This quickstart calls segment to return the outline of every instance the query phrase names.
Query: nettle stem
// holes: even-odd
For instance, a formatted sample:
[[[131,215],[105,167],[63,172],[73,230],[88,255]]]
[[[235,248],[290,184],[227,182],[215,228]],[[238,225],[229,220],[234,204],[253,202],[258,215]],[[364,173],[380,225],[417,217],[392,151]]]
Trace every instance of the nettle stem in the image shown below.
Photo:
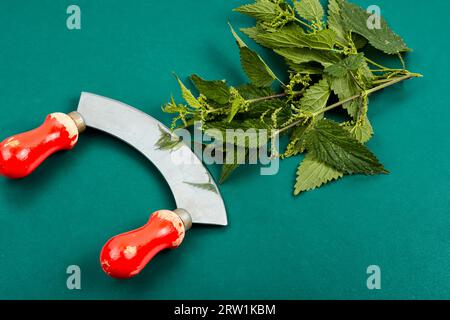
[[[359,98],[365,95],[369,95],[390,86],[409,79],[414,78],[422,77],[422,75],[417,73],[411,73],[406,70],[407,74],[401,77],[396,78],[379,80],[381,84],[371,89],[364,91],[357,95],[355,95],[331,105],[317,112],[312,114],[311,117],[315,117],[319,115],[334,109],[354,100]],[[285,93],[278,94],[247,100],[248,103],[252,103],[286,97],[289,94]],[[276,134],[279,134],[292,128],[305,121],[305,117],[298,120],[283,128],[277,130]],[[216,112],[223,109],[228,108],[223,106],[222,108],[212,109],[207,111],[207,113]],[[294,96],[303,94],[306,89],[301,89],[303,90],[293,92]]]
[[[365,60],[371,64],[381,69],[390,69],[386,67],[366,57],[365,56]]]
[[[282,98],[287,96],[287,93],[279,93],[281,94],[277,94],[263,97],[252,99],[246,100],[248,104],[249,103],[254,103],[262,101],[275,99],[278,98]],[[303,89],[299,91],[294,91],[293,94],[295,96],[303,94],[305,90]]]
[[[285,93],[279,93],[281,94],[276,94],[268,96],[261,97],[253,99],[249,99],[245,101],[250,104],[263,101],[286,97],[288,95]],[[212,109],[207,110],[206,113],[211,113],[219,111],[228,109],[228,106],[224,107],[223,107]],[[295,96],[303,94],[304,90],[300,90],[302,91],[297,91],[293,92],[294,97]]]
[[[390,86],[409,79],[414,78],[422,77],[422,75],[417,73],[408,73],[407,75],[400,77],[392,79],[393,80],[387,83],[383,84],[368,90],[366,92],[368,95],[383,89]]]
[[[304,26],[313,31],[315,30],[312,26],[299,19],[295,17],[294,20]]]
[[[340,101],[312,114],[311,116],[312,118],[341,106],[344,104],[366,95],[369,95],[385,88],[406,80],[413,78],[422,77],[422,74],[412,73],[408,73],[407,75],[400,77],[392,79],[388,82],[375,87],[371,89],[365,91],[359,94]],[[278,134],[290,129],[305,121],[305,119],[303,118],[297,121],[296,121],[285,127],[278,130],[277,133]]]
[[[277,94],[269,96],[268,96],[252,99],[247,100],[248,103],[253,103],[268,100],[279,98],[285,97],[287,95],[284,93],[279,93],[281,94]]]

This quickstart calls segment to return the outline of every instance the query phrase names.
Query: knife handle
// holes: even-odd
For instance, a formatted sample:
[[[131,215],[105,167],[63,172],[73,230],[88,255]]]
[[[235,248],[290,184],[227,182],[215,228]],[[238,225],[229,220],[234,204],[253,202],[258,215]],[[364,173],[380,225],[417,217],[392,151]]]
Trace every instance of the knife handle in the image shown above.
[[[0,143],[0,174],[9,178],[16,179],[25,177],[32,173],[42,162],[52,154],[60,150],[69,150],[73,148],[78,140],[79,133],[83,131],[85,127],[81,117],[78,113],[74,112],[68,115],[63,113],[53,113],[47,116],[43,124],[37,128],[33,130],[12,136]]]
[[[140,273],[141,271],[157,253],[165,249],[173,249],[178,247],[182,243],[186,231],[191,227],[192,223],[191,217],[187,211],[180,209],[173,210],[175,211],[161,210],[153,213],[147,223],[143,226],[135,230],[118,235],[110,239],[103,247],[100,256],[100,261],[102,268],[106,274],[114,278],[124,279],[133,277]]]

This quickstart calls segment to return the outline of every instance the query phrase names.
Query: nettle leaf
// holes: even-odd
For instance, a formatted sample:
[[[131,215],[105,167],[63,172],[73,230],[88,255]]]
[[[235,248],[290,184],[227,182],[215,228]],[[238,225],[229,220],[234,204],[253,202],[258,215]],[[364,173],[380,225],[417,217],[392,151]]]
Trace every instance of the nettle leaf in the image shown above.
[[[300,100],[301,111],[307,113],[314,113],[318,112],[324,108],[325,108],[331,92],[327,79],[323,79],[306,90],[303,96]]]
[[[272,32],[268,32],[262,31],[257,28],[242,29],[240,30],[261,45],[272,49],[283,48],[307,48],[321,50],[330,50],[334,47],[336,36],[334,32],[330,29],[320,30],[311,34],[307,34],[297,25],[293,24]]]
[[[229,161],[230,155],[227,159],[227,163],[223,164],[221,170],[220,178],[219,179],[219,183],[222,183],[228,179],[232,174],[241,164],[239,163],[239,159],[244,158],[246,161],[249,157],[249,149],[237,148],[234,151],[233,157],[233,161]]]
[[[329,0],[328,9],[328,16],[327,20],[329,28],[335,32],[336,36],[336,41],[343,45],[349,46],[352,41],[357,50],[359,50],[366,46],[368,42],[364,37],[356,33],[352,33],[350,38],[350,33],[345,24],[341,16],[341,12],[342,4],[347,0]]]
[[[247,47],[240,47],[241,55],[241,63],[244,70],[251,82],[257,86],[262,87],[270,86],[276,78],[275,74],[272,71],[266,64],[258,54]]]
[[[204,95],[208,99],[212,100],[220,104],[228,104],[230,97],[230,90],[225,81],[221,80],[209,81],[205,80],[194,74],[190,77],[192,81],[200,93]]]
[[[244,5],[233,10],[249,16],[261,21],[271,22],[277,18],[279,13],[279,6],[276,4],[268,0],[257,0],[256,3]]]
[[[331,88],[341,101],[360,94],[362,93],[362,91],[355,82],[351,75],[347,73],[347,74],[339,78],[330,77],[329,80],[331,84]],[[356,119],[359,108],[361,101],[360,99],[356,99],[343,104],[343,108],[347,110],[348,114],[353,118]]]
[[[342,2],[346,0],[329,0],[328,9],[328,17],[327,21],[328,23],[328,27],[335,32],[337,41],[345,45],[349,44],[348,43],[347,36],[347,31],[345,27],[344,21],[342,20],[341,13]]]
[[[158,126],[160,133],[160,137],[157,141],[155,145],[156,146],[158,150],[170,150],[174,151],[181,147],[182,145],[182,139],[181,139],[175,135],[163,129],[162,127]]]
[[[248,104],[246,100],[242,97],[237,89],[231,87],[230,92],[231,96],[230,97],[231,106],[230,111],[228,117],[228,122],[230,123],[238,112],[242,109],[244,109]]]
[[[291,134],[289,143],[286,148],[286,151],[282,154],[281,158],[288,158],[299,154],[304,152],[306,147],[305,136],[308,126],[306,125],[299,125],[294,128],[294,129]]]
[[[353,42],[356,49],[359,50],[363,49],[367,44],[368,43],[367,39],[360,35],[356,33],[352,33],[351,36]]]
[[[246,43],[241,39],[232,26],[231,23],[228,23],[230,30],[239,48],[243,47],[247,47]]]
[[[372,137],[374,132],[370,122],[366,114],[362,118],[355,122],[352,122],[344,124],[343,127],[350,132],[351,135],[360,142],[364,144],[369,141]]]
[[[184,183],[194,187],[200,189],[213,192],[216,193],[218,193],[216,186],[212,183],[211,182],[205,183],[198,183],[188,182],[184,181]]]
[[[362,121],[357,123],[354,128],[354,129],[350,131],[355,138],[363,144],[369,141],[372,137],[374,133],[373,128],[368,118],[364,117]]]
[[[343,2],[341,9],[341,15],[346,28],[366,38],[373,47],[387,54],[397,54],[403,52],[411,51],[410,50],[401,37],[394,33],[389,27],[386,21],[381,16],[381,28],[379,29],[375,28],[372,30],[367,27],[367,22],[371,14],[367,13],[364,9],[351,3]]]
[[[273,72],[259,55],[255,52],[247,47],[247,46],[237,34],[234,30],[230,24],[231,31],[236,40],[240,51],[240,55],[241,63],[243,69],[253,84],[259,87],[263,87],[270,86],[276,78],[275,74]]]
[[[291,61],[287,60],[286,62],[290,69],[291,70],[297,73],[299,73],[305,75],[319,75],[323,73],[323,69],[320,64],[318,65],[314,63],[306,63],[296,64]]]
[[[359,76],[362,81],[362,85],[367,89],[371,88],[373,84],[373,81],[375,77],[371,70],[370,69],[366,61],[363,61],[362,65],[361,66],[357,71],[358,76]]]
[[[311,21],[311,22],[316,21],[318,22],[322,20],[324,15],[324,11],[322,6],[319,0],[295,0],[294,3],[295,8],[297,12],[300,16],[306,20]]]
[[[316,62],[321,64],[322,66],[327,67],[339,62],[340,58],[338,54],[327,51],[317,50],[306,48],[281,48],[279,49],[274,49],[275,52],[280,55],[296,64],[300,64],[310,62]]]
[[[331,87],[334,93],[338,96],[339,100],[344,100],[354,96],[362,94],[363,90],[360,86],[366,89],[371,87],[374,77],[367,64],[363,59],[360,66],[353,75],[349,72],[344,73],[343,75],[339,74],[341,77],[329,77],[328,79],[331,84]],[[344,104],[343,103],[343,108],[347,110],[348,114],[354,119],[358,119],[358,112],[360,108],[364,106],[364,99],[358,98]],[[358,84],[355,75],[360,79]],[[334,75],[338,74],[337,71]]]
[[[256,99],[258,98],[270,96],[275,94],[275,92],[269,87],[258,87],[253,84],[247,84],[237,87],[237,89],[242,96],[243,97],[247,100]]]
[[[301,163],[297,171],[297,175],[296,182],[294,188],[294,195],[300,194],[301,192],[313,190],[331,181],[336,180],[343,177],[343,173],[324,163],[316,160],[309,154],[308,154]]]
[[[330,166],[337,170],[347,174],[353,174],[360,173],[369,175],[371,174],[388,173],[380,163],[373,153],[369,151],[366,147],[350,135],[350,133],[335,122],[330,120],[320,120],[315,125],[313,129],[308,131],[306,138],[307,149],[313,158]]]
[[[226,181],[231,175],[231,174],[241,165],[236,163],[234,164],[223,164],[222,167],[219,180],[219,183],[222,183]]]
[[[212,122],[203,124],[203,130],[209,130],[214,129],[220,131],[221,135],[215,134],[214,139],[223,143],[230,144],[240,147],[247,148],[258,148],[266,144],[267,144],[269,132],[267,130],[267,136],[259,135],[259,129],[269,130],[271,128],[259,119],[247,119],[242,121],[234,120],[230,125],[230,123],[223,121]],[[252,129],[251,132],[247,130]],[[230,129],[230,131],[226,130]]]
[[[342,60],[335,64],[325,68],[324,72],[336,78],[345,76],[348,72],[355,71],[357,71],[363,64],[365,60],[364,59],[364,54],[362,53],[358,53],[360,54],[352,55]]]
[[[267,32],[261,28],[257,26],[256,27],[242,28],[239,29],[239,30],[250,38],[254,40],[259,35],[257,34],[262,33]],[[286,28],[285,26],[284,28]]]
[[[187,89],[183,83],[177,75],[176,78],[178,82],[182,92],[182,96],[184,99],[191,107],[196,108],[201,108],[202,106],[200,102],[195,97],[191,92],[189,89]]]

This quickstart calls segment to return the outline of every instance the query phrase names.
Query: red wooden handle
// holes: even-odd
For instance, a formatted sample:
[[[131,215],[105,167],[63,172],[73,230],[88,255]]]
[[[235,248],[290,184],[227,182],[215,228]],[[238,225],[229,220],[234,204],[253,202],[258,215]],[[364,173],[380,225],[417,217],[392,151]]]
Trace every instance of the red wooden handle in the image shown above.
[[[39,127],[33,130],[10,137],[0,143],[0,174],[6,177],[16,179],[25,177],[32,173],[45,159],[55,152],[61,150],[68,150],[74,147],[78,139],[79,131],[76,123],[69,115],[61,113],[53,113],[48,115],[43,124]]]
[[[147,224],[135,230],[115,236],[106,243],[101,251],[100,258],[101,265],[106,274],[115,278],[130,278],[138,274],[159,251],[166,249],[172,249],[178,247],[184,239],[185,229],[183,221],[176,213],[166,210],[161,210],[152,214]]]

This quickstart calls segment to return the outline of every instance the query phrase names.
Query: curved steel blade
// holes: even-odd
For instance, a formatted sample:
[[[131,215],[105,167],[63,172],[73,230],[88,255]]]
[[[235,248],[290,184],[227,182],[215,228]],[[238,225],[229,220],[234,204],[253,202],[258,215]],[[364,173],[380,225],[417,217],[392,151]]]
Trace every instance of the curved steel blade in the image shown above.
[[[112,99],[89,93],[82,92],[77,111],[81,114],[87,126],[103,131],[124,141],[139,151],[155,165],[165,178],[174,196],[177,207],[188,211],[191,215],[194,223],[198,223],[222,225],[227,225],[226,209],[219,191],[213,179],[208,171],[187,145],[183,143],[175,150],[161,150],[156,145],[163,132],[171,132],[163,124],[147,114],[123,103]],[[185,159],[187,161],[179,161]]]

